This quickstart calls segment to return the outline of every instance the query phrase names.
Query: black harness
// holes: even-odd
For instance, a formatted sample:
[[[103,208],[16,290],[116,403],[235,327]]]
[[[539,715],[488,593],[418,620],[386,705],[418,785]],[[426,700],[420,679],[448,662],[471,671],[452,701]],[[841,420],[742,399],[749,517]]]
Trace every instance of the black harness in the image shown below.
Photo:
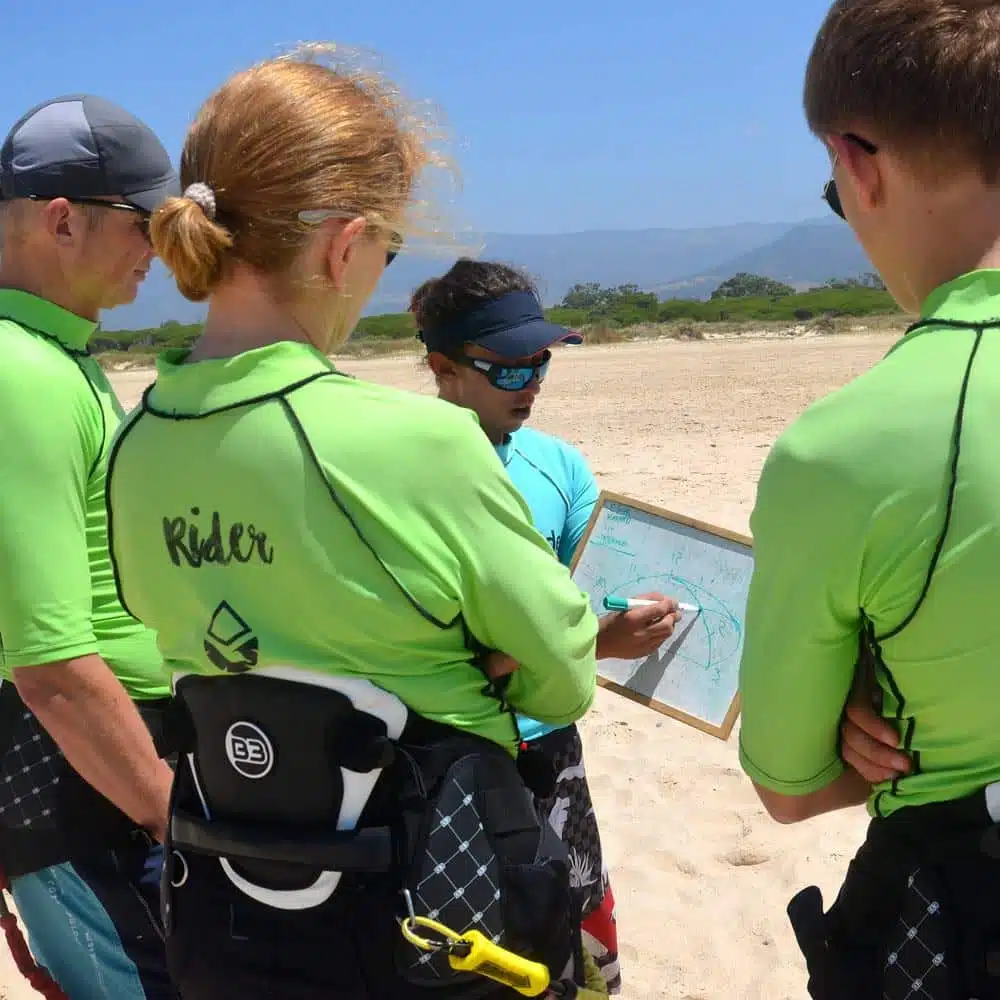
[[[0,867],[9,879],[39,871],[48,867],[111,849],[129,846],[140,831],[137,824],[90,785],[68,764],[56,743],[23,702],[13,682],[0,683]],[[166,729],[167,699],[136,703],[137,707],[151,733],[160,756],[169,760],[173,748]]]
[[[813,886],[796,895],[787,911],[809,969],[809,993],[817,1000],[989,1000],[1000,999],[1000,828],[987,807],[988,794],[979,792],[965,799],[902,809],[888,818],[872,820],[866,841],[852,862],[835,904],[824,914],[820,890]]]
[[[540,816],[510,754],[493,742],[425,719],[408,710],[398,698],[359,678],[321,677],[279,668],[230,677],[186,676],[177,683],[175,705],[181,711],[180,754],[171,809],[164,887],[167,939],[185,929],[171,917],[187,888],[194,894],[207,864],[221,869],[233,899],[250,900],[277,915],[351,909],[361,894],[391,886],[397,917],[406,916],[405,889],[417,910],[461,933],[474,929],[521,955],[545,963],[556,977],[573,964],[577,917],[570,892],[566,848]],[[427,956],[399,936],[395,957],[399,976],[416,985],[481,984],[479,976],[451,971],[444,955]]]

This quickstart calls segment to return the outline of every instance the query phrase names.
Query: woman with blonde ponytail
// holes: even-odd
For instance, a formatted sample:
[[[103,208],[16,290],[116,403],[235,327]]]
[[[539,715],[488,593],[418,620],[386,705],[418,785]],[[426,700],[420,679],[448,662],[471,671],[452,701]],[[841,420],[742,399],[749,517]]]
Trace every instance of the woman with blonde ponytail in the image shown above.
[[[181,159],[182,196],[168,200],[151,219],[153,245],[187,299],[209,302],[203,335],[191,351],[168,351],[159,361],[158,376],[116,443],[108,476],[109,531],[122,602],[155,630],[174,684],[184,746],[175,780],[168,829],[165,917],[170,968],[185,1000],[495,998],[521,996],[500,980],[453,968],[444,950],[422,951],[399,927],[427,934],[408,918],[432,918],[460,935],[475,931],[504,948],[486,972],[570,996],[585,974],[564,849],[535,807],[516,766],[516,710],[557,725],[583,716],[594,695],[596,616],[540,535],[473,415],[450,404],[347,378],[327,358],[346,338],[400,245],[418,177],[434,159],[426,129],[387,83],[330,65],[312,50],[256,66],[231,78],[201,107]],[[518,667],[500,681],[490,676],[490,651],[503,651]]]

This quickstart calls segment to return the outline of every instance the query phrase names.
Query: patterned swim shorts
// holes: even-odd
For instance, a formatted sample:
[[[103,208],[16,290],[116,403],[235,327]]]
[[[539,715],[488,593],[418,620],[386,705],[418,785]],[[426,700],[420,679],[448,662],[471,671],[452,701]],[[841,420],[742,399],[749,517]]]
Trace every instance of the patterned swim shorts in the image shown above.
[[[569,849],[571,885],[581,894],[583,919],[582,928],[584,945],[596,961],[612,995],[620,993],[621,983],[614,901],[607,869],[604,862],[598,825],[585,774],[582,742],[577,727],[573,725],[547,734],[531,742],[531,748],[542,753],[553,766],[557,778],[553,795],[536,799],[537,807]]]

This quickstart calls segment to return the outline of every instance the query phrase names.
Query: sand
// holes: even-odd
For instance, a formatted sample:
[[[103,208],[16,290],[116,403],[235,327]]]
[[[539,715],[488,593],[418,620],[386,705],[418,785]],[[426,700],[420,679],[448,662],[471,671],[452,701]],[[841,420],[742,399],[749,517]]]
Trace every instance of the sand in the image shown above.
[[[805,996],[805,970],[783,909],[798,888],[817,883],[831,900],[848,862],[862,838],[867,816],[859,808],[789,828],[768,819],[737,764],[737,728],[725,744],[603,689],[583,725],[587,766],[617,900],[625,999],[630,1000],[798,1000]],[[567,349],[558,353],[532,419],[535,426],[579,445],[602,486],[745,533],[760,467],[774,438],[808,403],[866,370],[883,355],[893,338],[874,334],[689,343],[661,342]],[[360,377],[422,392],[434,391],[429,376],[412,357],[368,361],[344,360],[341,367]],[[114,382],[126,406],[133,406],[152,375],[147,371],[115,372]],[[0,949],[0,977],[11,1000],[34,996],[13,969],[5,947]]]

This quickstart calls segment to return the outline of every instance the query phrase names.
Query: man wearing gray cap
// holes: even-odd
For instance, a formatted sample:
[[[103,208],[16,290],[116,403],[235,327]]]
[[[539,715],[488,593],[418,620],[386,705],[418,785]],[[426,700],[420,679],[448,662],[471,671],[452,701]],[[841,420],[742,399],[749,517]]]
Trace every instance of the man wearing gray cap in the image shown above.
[[[158,203],[178,189],[168,154],[151,130],[125,111],[95,96],[74,95],[39,104],[16,122],[0,149],[0,711],[0,863],[27,929],[33,953],[72,1000],[172,998],[158,917],[161,846],[171,779],[163,717],[170,691],[153,634],[128,615],[119,602],[108,545],[104,487],[109,448],[123,411],[107,379],[87,349],[101,310],[132,302],[152,260],[147,221]]]

